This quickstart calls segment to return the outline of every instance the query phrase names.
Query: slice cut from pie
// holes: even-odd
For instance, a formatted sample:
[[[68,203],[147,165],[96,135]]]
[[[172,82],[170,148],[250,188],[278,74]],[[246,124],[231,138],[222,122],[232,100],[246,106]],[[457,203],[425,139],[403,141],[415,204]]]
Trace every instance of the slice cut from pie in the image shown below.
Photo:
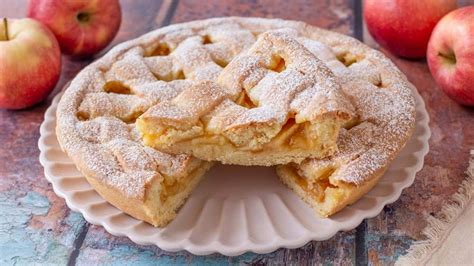
[[[326,64],[336,76],[340,83],[342,88],[355,107],[357,119],[345,125],[338,137],[338,152],[324,159],[307,159],[299,164],[293,163],[277,167],[277,173],[283,182],[314,208],[316,212],[322,216],[327,217],[338,212],[346,206],[355,202],[375,186],[399,151],[403,148],[413,132],[415,124],[415,115],[414,100],[411,94],[411,86],[401,72],[385,57],[380,53],[354,40],[328,35],[317,40],[299,39],[302,43]]]

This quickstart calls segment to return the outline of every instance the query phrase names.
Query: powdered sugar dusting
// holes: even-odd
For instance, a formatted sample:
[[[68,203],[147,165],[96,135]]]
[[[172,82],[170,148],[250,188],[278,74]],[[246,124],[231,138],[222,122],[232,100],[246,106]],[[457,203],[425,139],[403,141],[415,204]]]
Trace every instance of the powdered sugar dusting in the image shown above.
[[[350,98],[357,111],[359,118],[355,126],[342,131],[339,137],[338,144],[339,151],[335,155],[323,160],[310,159],[306,160],[298,167],[305,178],[312,178],[310,174],[312,170],[330,164],[337,169],[330,178],[359,185],[367,181],[369,177],[385,168],[394,158],[407,141],[413,131],[415,122],[415,109],[414,99],[411,94],[410,86],[401,72],[393,66],[391,62],[378,52],[369,49],[362,45],[348,46],[342,51],[362,55],[361,60],[353,63],[344,70],[333,70],[337,77],[344,91]],[[322,48],[319,44],[313,46],[327,53],[327,48]],[[333,56],[323,55],[329,63],[333,60]],[[342,66],[335,64],[327,64],[331,68],[339,68]],[[311,41],[306,41],[306,45],[313,45]],[[316,48],[312,52],[318,52]]]
[[[251,143],[256,145],[252,148],[257,149],[271,141],[290,118],[296,117],[297,123],[309,122],[315,124],[317,118],[328,116],[341,120],[349,120],[353,115],[353,109],[329,68],[320,60],[295,39],[297,32],[288,28],[264,32],[251,47],[234,58],[217,77],[212,70],[205,74],[205,79],[192,76],[195,80],[209,80],[205,82],[197,82],[183,91],[174,99],[158,103],[140,117],[145,123],[160,125],[160,129],[170,126],[187,131],[182,134],[204,134],[207,129],[191,132],[202,121],[210,121],[212,132],[220,132],[235,145],[244,146]],[[198,71],[206,71],[211,58],[202,48],[200,37],[192,37],[181,43],[173,53],[184,54],[187,61],[184,73],[187,77]],[[233,107],[226,99],[234,101],[234,105],[239,105],[238,98],[245,92],[256,107],[250,108]],[[228,109],[237,109],[230,119],[224,120],[217,110],[227,113]],[[180,138],[170,139],[165,145],[171,145]],[[184,62],[184,57],[179,57],[179,61]],[[216,124],[214,117],[220,122]],[[256,140],[257,136],[265,136]],[[218,85],[213,83],[217,79]],[[243,134],[243,129],[248,134]],[[225,108],[220,107],[224,104]]]
[[[222,69],[236,56],[247,50],[255,41],[254,34],[279,29],[294,37],[317,57],[313,64],[307,60],[298,71],[305,75],[317,75],[319,81],[304,91],[298,87],[307,85],[305,78],[297,80],[286,80],[281,97],[293,97],[288,106],[309,117],[316,112],[340,110],[357,113],[363,123],[340,133],[339,153],[329,160],[339,165],[339,170],[334,173],[336,179],[357,184],[365,182],[372,172],[387,165],[407,140],[414,125],[414,102],[405,78],[387,58],[351,38],[312,27],[300,22],[249,18],[220,18],[175,25],[157,30],[137,39],[118,45],[102,58],[82,70],[66,89],[59,104],[57,114],[58,123],[57,130],[60,144],[84,174],[120,191],[127,197],[143,199],[147,183],[162,177],[181,178],[202,162],[187,155],[168,155],[144,146],[134,124],[134,119],[154,105],[174,98],[191,85],[202,80],[216,80]],[[242,84],[243,88],[254,88],[269,73],[262,68],[252,72],[258,62],[252,61],[239,66],[240,76],[232,80]],[[337,56],[345,52],[363,55],[363,59],[347,67],[337,60]],[[161,44],[165,44],[170,50],[169,55],[149,56]],[[303,109],[304,103],[312,97],[320,98],[328,97],[329,101],[322,103],[314,100],[313,108]],[[273,95],[274,91],[262,92],[255,91],[254,101],[265,101],[263,95]],[[308,160],[301,164],[302,168],[316,165],[325,160]],[[298,60],[297,51],[289,48],[286,52],[291,59]],[[341,90],[332,96],[326,88],[340,86]],[[357,110],[352,110],[349,103],[342,102],[346,93]],[[286,64],[290,66],[292,62],[287,60]],[[319,71],[311,71],[316,67]]]

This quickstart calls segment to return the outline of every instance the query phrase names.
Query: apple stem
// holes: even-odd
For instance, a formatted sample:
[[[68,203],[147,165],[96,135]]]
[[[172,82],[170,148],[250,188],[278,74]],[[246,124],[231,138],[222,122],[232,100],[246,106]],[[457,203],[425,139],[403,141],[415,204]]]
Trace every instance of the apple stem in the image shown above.
[[[442,57],[445,62],[449,64],[456,64],[457,60],[456,61],[456,57],[453,51],[449,51],[451,52],[444,54],[440,52],[439,51],[438,56]]]
[[[89,13],[83,12],[81,12],[77,14],[77,20],[81,23],[86,23],[90,20],[90,16]]]
[[[3,18],[4,27],[5,37],[7,41],[9,40],[8,25],[7,18]]]

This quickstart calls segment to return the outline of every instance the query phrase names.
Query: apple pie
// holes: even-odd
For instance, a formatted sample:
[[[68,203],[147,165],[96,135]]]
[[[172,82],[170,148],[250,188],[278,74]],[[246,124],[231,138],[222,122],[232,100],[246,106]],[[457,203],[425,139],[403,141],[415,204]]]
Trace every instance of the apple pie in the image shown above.
[[[286,32],[290,29],[264,32],[251,47],[237,56],[216,76],[206,75],[210,80],[197,80],[193,75],[193,66],[183,70],[183,76],[197,81],[173,99],[161,101],[138,118],[137,125],[144,138],[144,143],[159,150],[174,154],[189,154],[206,161],[219,161],[226,164],[253,165],[268,166],[293,162],[300,162],[309,157],[323,158],[333,154],[336,150],[336,142],[340,127],[353,118],[353,109],[331,71],[314,55],[294,38]],[[203,65],[201,56],[195,61],[188,59],[187,64],[198,66]],[[181,51],[177,49],[170,53],[171,58]]]
[[[313,27],[301,22],[268,19],[231,17],[211,19],[168,26],[116,46],[103,57],[82,70],[66,88],[58,106],[56,131],[61,146],[98,193],[115,206],[134,217],[157,226],[165,226],[175,217],[180,207],[211,166],[210,159],[228,163],[269,165],[286,163],[277,167],[278,174],[285,183],[324,216],[333,214],[365,193],[374,185],[409,137],[414,127],[414,104],[409,85],[402,73],[380,53],[347,36]]]

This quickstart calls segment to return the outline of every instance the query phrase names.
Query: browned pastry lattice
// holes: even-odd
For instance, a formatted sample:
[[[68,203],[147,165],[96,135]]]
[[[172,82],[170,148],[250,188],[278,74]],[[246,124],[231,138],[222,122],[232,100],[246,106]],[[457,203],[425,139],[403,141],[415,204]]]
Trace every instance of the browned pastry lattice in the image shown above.
[[[174,98],[160,102],[141,116],[137,122],[138,128],[142,133],[146,144],[163,151],[175,154],[189,154],[205,160],[244,165],[273,165],[291,162],[299,162],[309,157],[323,158],[336,152],[336,141],[340,127],[353,117],[353,109],[328,67],[287,32],[292,29],[264,32],[249,50],[240,54],[229,63],[218,76],[210,75],[211,80],[192,84]]]
[[[263,58],[263,67],[253,71],[254,81],[241,71],[242,67],[233,67],[232,59],[237,56],[251,56],[256,50],[249,50],[261,33],[271,30],[279,30],[296,41],[294,47],[303,46],[320,60],[314,59],[319,70],[305,75],[329,74],[317,82],[327,86],[339,86],[352,102],[323,111],[347,109],[347,115],[355,107],[355,118],[345,123],[338,141],[339,151],[325,160],[309,159],[300,164],[290,164],[279,167],[278,172],[283,181],[325,216],[333,213],[359,197],[374,185],[390,162],[408,139],[414,126],[414,103],[407,80],[394,65],[380,53],[349,37],[319,29],[300,22],[250,18],[220,18],[174,25],[154,31],[137,39],[120,44],[103,57],[81,71],[64,92],[58,107],[57,134],[61,145],[95,189],[107,200],[130,215],[158,226],[164,226],[173,219],[178,209],[211,165],[187,155],[170,155],[145,146],[136,127],[136,120],[153,106],[185,96],[190,87],[199,92],[199,88],[213,88],[213,86],[198,87],[210,81],[219,86],[232,89],[227,82],[243,87],[242,93],[233,94],[222,101],[221,107],[230,115],[234,115],[234,109],[257,110],[265,92],[276,96],[279,92],[260,90],[261,85],[279,80],[287,82],[286,72],[294,72],[289,59],[269,52]],[[226,135],[240,146],[239,141],[232,137],[233,126],[219,124],[230,123],[225,119],[219,121],[215,115],[214,120],[199,119]],[[283,127],[285,133],[300,116],[296,115],[286,121],[276,119]],[[258,147],[259,140],[254,143],[251,138],[244,138],[242,143],[250,147]],[[303,120],[313,114],[301,110]],[[331,101],[340,103],[344,99],[328,97]],[[222,103],[230,101],[232,108],[228,109]],[[315,107],[326,106],[315,102]],[[244,81],[231,79],[241,77]]]

